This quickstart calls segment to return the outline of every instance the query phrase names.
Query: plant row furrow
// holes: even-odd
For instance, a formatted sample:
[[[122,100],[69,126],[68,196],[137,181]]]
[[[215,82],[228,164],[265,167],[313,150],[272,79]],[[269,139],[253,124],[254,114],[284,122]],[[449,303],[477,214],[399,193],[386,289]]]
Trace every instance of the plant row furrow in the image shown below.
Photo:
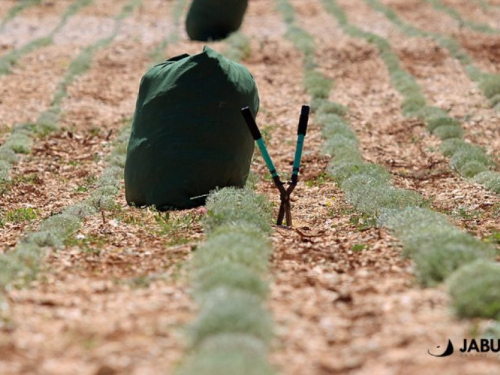
[[[345,113],[345,107],[323,102],[323,106],[316,109],[316,121],[322,128],[326,140],[325,152],[332,156],[329,172],[345,193],[347,200],[359,211],[375,217],[378,225],[383,226],[391,230],[402,243],[405,255],[411,257],[415,261],[417,277],[422,285],[431,286],[445,280],[456,271],[474,263],[474,267],[485,265],[484,260],[491,261],[495,256],[495,249],[450,224],[447,217],[424,207],[426,202],[419,194],[393,186],[390,174],[379,165],[365,162],[358,148],[358,141],[355,133],[343,117]],[[324,0],[325,9],[333,14],[347,35],[368,35],[350,24],[345,13],[335,1]],[[476,297],[491,310],[490,295],[477,289]],[[462,301],[461,296],[451,292],[457,314],[463,315],[459,307]],[[324,101],[324,94],[313,95],[313,100]],[[302,29],[303,38],[308,34]],[[477,315],[484,315],[486,309]],[[281,9],[287,9],[282,4]],[[458,285],[455,280],[452,285]]]
[[[86,217],[108,210],[112,210],[116,205],[114,198],[121,188],[127,145],[130,133],[130,123],[128,122],[114,142],[114,147],[106,159],[108,166],[104,171],[102,175],[95,183],[96,187],[84,201],[68,207],[61,213],[50,217],[42,223],[38,232],[28,233],[22,237],[16,249],[3,255],[7,258],[11,257],[15,258],[19,247],[26,243],[35,243],[41,247],[51,246],[57,248],[63,247],[65,241],[75,232]],[[133,10],[141,4],[136,0],[132,0],[123,9],[119,17],[124,20],[123,15],[130,15]],[[12,271],[3,279],[7,281],[0,283],[0,289],[6,286],[9,282],[15,280],[17,270]],[[166,46],[165,40],[178,40],[178,34],[177,29],[168,35],[160,42],[161,46]],[[30,279],[35,278],[39,263],[31,263],[32,270],[27,273]],[[178,24],[181,14],[174,12],[174,23]],[[175,5],[183,4],[185,0],[177,0]],[[85,70],[79,70],[77,74],[82,74]],[[89,60],[91,55],[85,55]],[[22,263],[19,270],[23,269]],[[67,73],[66,77],[71,76]]]
[[[497,167],[494,162],[481,147],[472,144],[463,140],[464,131],[459,120],[449,116],[447,112],[441,108],[429,106],[420,86],[415,78],[401,67],[401,62],[398,55],[393,51],[390,42],[381,36],[361,30],[348,22],[347,17],[341,8],[335,1],[322,0],[326,10],[335,15],[340,25],[347,34],[354,37],[363,39],[376,46],[383,61],[387,67],[393,86],[403,95],[402,111],[405,116],[419,118],[425,122],[428,130],[442,140],[441,147],[442,154],[450,158],[450,167],[458,172],[462,177],[470,179],[482,185],[487,189],[497,194],[500,194],[500,173],[492,169]],[[373,5],[375,0],[364,0]],[[382,9],[377,6],[377,10]]]
[[[48,248],[62,248],[65,241],[77,231],[85,218],[98,212],[111,208],[114,204],[114,197],[120,189],[122,176],[129,133],[129,128],[125,128],[115,141],[115,146],[108,158],[109,167],[104,171],[101,177],[96,183],[97,187],[86,200],[68,207],[61,212],[46,219],[41,223],[37,231],[24,234],[13,250],[0,255],[0,290],[4,291],[11,284],[20,281],[25,283],[35,279],[40,269],[42,260]],[[0,148],[0,152],[10,155],[17,153],[29,153],[33,137],[42,130],[57,131],[57,120],[53,119],[50,129],[46,127],[46,123],[40,121],[33,125],[26,125],[16,128]],[[110,43],[113,37],[118,33],[119,25],[117,25],[112,36],[100,40],[82,52],[73,62],[59,85],[60,94],[55,96],[51,108],[59,110],[60,101],[70,83],[79,75],[83,73],[89,68],[92,55],[100,48]],[[136,0],[132,0],[123,7],[117,18],[122,19],[124,15],[129,15],[140,3]]]
[[[34,124],[28,123],[15,126],[0,147],[0,184],[5,184],[9,182],[11,169],[19,160],[19,155],[24,154],[30,154],[32,147],[34,138],[47,135],[59,129],[59,120],[62,114],[61,104],[63,100],[67,95],[68,88],[76,79],[90,68],[91,62],[93,57],[97,51],[108,46],[118,34],[123,20],[132,13],[134,9],[140,5],[141,0],[129,0],[118,15],[115,16],[116,23],[111,35],[100,39],[91,45],[83,49],[70,64],[64,75],[58,84],[48,109],[42,112]],[[78,0],[78,5],[89,4],[89,0]],[[78,9],[76,6],[71,9]]]
[[[422,197],[413,192],[393,187],[388,173],[378,165],[364,162],[362,156],[357,147],[357,137],[342,116],[334,115],[318,116],[318,120],[323,126],[325,136],[327,140],[326,151],[333,156],[330,168],[330,172],[337,181],[349,200],[357,209],[377,217],[377,224],[389,228],[402,243],[405,256],[409,256],[414,260],[419,281],[422,285],[429,286],[448,280],[450,293],[455,311],[459,316],[474,317],[500,318],[500,306],[495,302],[497,295],[495,290],[486,287],[500,277],[500,267],[493,262],[496,256],[495,248],[454,227],[445,216],[424,207]],[[336,0],[323,0],[326,10],[335,17],[341,27],[347,34],[367,39],[378,46],[383,60],[391,63],[387,65],[393,79],[394,74],[401,74],[397,69],[397,56],[391,51],[387,41],[380,37],[360,30],[349,22],[347,16]],[[472,273],[480,273],[484,271],[484,276],[479,277],[473,287],[462,287],[469,285],[467,277]],[[466,310],[463,306],[471,301],[471,297],[477,307]],[[412,109],[408,113],[425,110],[425,104]],[[417,84],[409,75],[409,87]],[[456,290],[466,290],[463,294]],[[431,108],[430,112],[436,111]]]
[[[479,88],[494,107],[500,111],[500,75],[481,71],[478,67],[474,65],[473,59],[467,53],[460,45],[458,41],[452,37],[440,34],[422,30],[402,20],[394,10],[377,0],[364,0],[369,6],[385,15],[388,19],[396,25],[407,35],[411,37],[419,36],[429,38],[435,40],[439,45],[448,50],[450,54],[462,64],[469,78],[478,83]]]
[[[10,8],[5,16],[0,23],[0,33],[3,32],[4,28],[5,28],[6,24],[14,18],[25,9],[32,6],[39,5],[41,2],[41,0],[21,0]]]
[[[269,257],[272,250],[268,237],[271,228],[270,205],[265,199],[248,188],[241,189],[225,188],[210,194],[206,206],[207,211],[204,223],[207,240],[198,247],[190,264],[191,278],[194,287],[193,295],[200,307],[200,312],[188,329],[191,352],[177,373],[182,375],[199,374],[273,374],[274,372],[267,359],[270,341],[273,335],[273,327],[272,318],[264,307],[269,288],[265,280]]]
[[[496,34],[500,33],[500,29],[492,27],[486,24],[476,22],[465,18],[454,8],[446,5],[440,0],[424,0],[428,3],[432,5],[435,9],[444,13],[450,16],[457,21],[460,25],[464,25],[475,31],[482,33],[492,34]]]
[[[22,46],[7,53],[0,58],[0,76],[8,74],[12,72],[12,69],[22,57],[38,49],[49,45],[53,43],[55,35],[64,27],[70,17],[77,13],[81,9],[93,3],[93,0],[76,0],[68,6],[63,14],[62,14],[58,23],[53,30],[46,35],[31,41]]]

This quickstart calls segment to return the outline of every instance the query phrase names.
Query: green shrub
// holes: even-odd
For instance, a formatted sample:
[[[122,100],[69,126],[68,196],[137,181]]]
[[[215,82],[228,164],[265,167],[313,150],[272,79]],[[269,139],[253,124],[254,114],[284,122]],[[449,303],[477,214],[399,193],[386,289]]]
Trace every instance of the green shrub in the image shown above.
[[[332,81],[328,79],[321,73],[315,70],[307,70],[304,75],[304,85],[309,94],[314,98],[328,98],[330,92],[332,87]]]
[[[94,206],[85,202],[83,202],[67,207],[63,212],[63,213],[71,216],[75,216],[83,220],[84,219],[97,213],[97,211]]]
[[[117,166],[123,168],[125,167],[126,155],[116,154],[110,154],[106,159],[107,163],[113,166]]]
[[[224,53],[227,58],[231,60],[239,62],[240,61],[250,57],[251,55],[250,41],[245,35],[240,32],[234,32],[226,39],[226,43],[230,46]]]
[[[400,239],[404,246],[404,256],[412,256],[422,248],[431,237],[441,237],[461,233],[456,227],[452,226],[445,216],[426,208],[412,207],[408,207],[402,210],[390,210],[386,209],[382,211],[377,220],[377,225],[386,227],[393,231],[396,237]]]
[[[450,166],[461,174],[465,170],[465,166],[471,162],[475,162],[484,165],[485,167],[491,164],[490,160],[484,152],[480,147],[470,145],[470,146],[464,148],[453,154],[450,161]]]
[[[480,89],[484,92],[484,95],[488,98],[492,98],[496,96],[496,95],[500,95],[500,76],[498,75],[484,74],[479,85]]]
[[[11,6],[8,11],[4,18],[1,22],[0,25],[0,30],[3,31],[3,29],[8,22],[14,18],[21,12],[26,8],[40,4],[43,0],[23,0],[25,1],[20,1]]]
[[[44,231],[40,231],[26,234],[21,240],[21,242],[32,243],[39,247],[46,247],[61,248],[63,245],[62,238],[58,237],[52,232],[47,230],[42,230]]]
[[[414,94],[406,96],[405,97],[402,103],[402,110],[404,115],[407,116],[414,116],[420,110],[427,105],[424,97],[419,93],[418,94]]]
[[[408,208],[402,211],[388,210],[380,215],[377,224],[391,229],[403,245],[403,252],[405,256],[411,256],[414,260],[416,265],[418,279],[423,286],[431,286],[444,280],[453,272],[463,265],[481,258],[491,259],[495,253],[492,247],[463,232],[448,222],[446,216],[424,208]]]
[[[435,135],[442,140],[457,138],[459,139],[463,137],[464,132],[461,126],[459,124],[458,126],[454,125],[443,125],[445,126],[440,126],[436,128],[433,132],[434,136]]]
[[[474,181],[478,183],[483,185],[486,189],[493,191],[495,193],[500,194],[500,175],[498,172],[492,171],[487,171],[476,174],[474,177]]]
[[[247,335],[229,334],[222,334],[207,339],[176,373],[176,375],[272,375],[277,374],[268,363],[267,359],[266,348],[261,342],[253,337]]]
[[[261,305],[261,301],[257,296],[233,289],[225,288],[218,288],[205,296],[201,311],[197,318],[189,328],[191,341],[191,345],[195,347],[199,345],[208,338],[217,335],[227,333],[240,333],[254,337],[267,345],[272,337],[272,321],[268,313]]]
[[[344,147],[332,148],[330,144],[325,144],[324,150],[325,154],[333,155],[335,159],[335,163],[334,164],[338,166],[343,165],[347,163],[351,164],[360,165],[364,163],[361,155],[358,148],[350,147]],[[330,149],[327,148],[330,147]]]
[[[470,63],[465,66],[465,70],[467,74],[473,81],[477,82],[481,81],[482,78],[484,74],[480,69]]]
[[[437,118],[448,117],[447,112],[440,108],[431,106],[425,106],[416,112],[415,115],[419,118],[425,121],[428,121]]]
[[[478,259],[492,259],[494,255],[494,249],[488,245],[465,233],[449,234],[450,235],[438,236],[432,236],[426,241],[422,241],[422,246],[416,253],[413,258],[416,265],[418,278],[421,284],[425,286],[433,286],[443,281],[455,271],[462,266]]]
[[[16,164],[19,160],[19,156],[11,149],[6,147],[5,148],[0,146],[0,160],[12,165]]]
[[[206,204],[207,214],[203,222],[205,230],[208,234],[218,227],[224,225],[253,225],[267,233],[271,230],[271,207],[265,198],[248,189],[228,188],[224,188],[209,195]]]
[[[295,20],[295,12],[293,7],[289,2],[288,0],[277,0],[277,10],[279,11],[283,18],[285,23],[289,24],[293,24]]]
[[[314,39],[309,34],[299,27],[295,25],[289,25],[285,35],[296,47],[298,49],[307,56],[314,56],[315,47],[314,43]]]
[[[266,297],[269,289],[267,283],[261,279],[259,274],[253,271],[243,264],[226,262],[222,260],[216,260],[213,264],[200,269],[194,269],[192,272],[193,274],[191,278],[194,282],[195,289],[194,294],[197,300],[202,301],[206,294],[211,292],[215,289],[221,287],[240,290],[258,296],[261,300]]]
[[[100,179],[98,180],[97,185],[100,186],[109,185],[113,185],[114,183],[119,182],[123,179],[123,169],[117,166],[110,166],[104,170],[102,175]]]
[[[425,99],[423,99],[420,88],[414,77],[405,71],[401,70],[397,70],[391,73],[391,80],[393,85],[400,93],[406,97],[414,97],[419,103],[423,103],[420,109],[425,106]]]
[[[10,210],[5,213],[5,221],[13,223],[19,223],[32,221],[36,219],[38,215],[38,211],[30,207],[21,207],[14,209]]]
[[[348,111],[346,107],[338,103],[332,102],[325,100],[320,99],[318,100],[322,100],[318,106],[316,110],[320,115],[327,114],[334,114],[340,116],[346,116]]]
[[[36,131],[38,134],[45,135],[52,133],[58,129],[58,124],[60,117],[60,108],[50,108],[50,109],[42,113],[37,120],[36,125]]]
[[[309,102],[311,112],[315,113],[318,112],[320,107],[326,103],[330,102],[329,101],[328,99],[322,98],[311,98],[313,99]]]
[[[471,178],[477,175],[478,174],[488,171],[488,167],[484,164],[481,162],[473,160],[462,165],[459,171],[462,176],[467,178]]]
[[[405,237],[412,234],[415,231],[424,231],[415,226],[422,224],[426,227],[435,227],[436,229],[444,227],[452,227],[446,216],[426,208],[407,208],[403,210],[384,210],[381,214],[378,220],[378,225],[387,227],[396,233],[398,237]]]
[[[470,146],[471,145],[465,142],[461,139],[454,138],[450,138],[443,141],[440,146],[440,149],[443,154],[444,155],[449,157],[462,150]]]
[[[345,155],[347,151],[350,156],[359,155],[356,159],[362,160],[361,154],[358,149],[358,142],[353,132],[349,134],[348,129],[342,132],[347,135],[337,134],[332,136],[324,143],[323,148],[324,152],[332,156],[336,159],[340,157],[340,155]],[[325,129],[325,132],[331,131],[333,129]],[[355,161],[354,159],[349,161]]]
[[[490,321],[488,325],[485,329],[482,336],[486,338],[494,339],[498,339],[499,336],[500,338],[500,322],[496,321]]]
[[[343,129],[349,129],[350,131],[350,127],[338,114],[332,113],[318,112],[315,117],[315,123],[321,126],[323,131],[325,131],[325,129],[324,128],[329,126],[332,127],[340,127]]]
[[[24,280],[25,282],[29,282],[33,280],[39,269],[40,260],[45,254],[40,251],[39,247],[32,243],[19,243],[13,251],[0,255],[0,289],[3,289],[16,280]]]
[[[457,119],[444,115],[446,116],[431,118],[433,119],[428,120],[427,125],[427,129],[433,134],[435,130],[440,127],[447,126],[460,127],[461,129],[461,125],[460,123]]]
[[[493,107],[499,104],[500,104],[500,94],[498,94],[490,98],[490,101]]]
[[[397,73],[401,71],[400,68],[400,61],[398,55],[392,51],[384,51],[380,53],[380,56],[386,65],[390,73]]]
[[[119,178],[116,178],[116,176],[110,173],[111,174],[104,174],[95,182],[95,186],[99,189],[104,188],[109,188],[111,193],[112,189],[113,190],[117,193],[119,189],[119,185],[121,182]],[[114,166],[113,166],[112,168],[118,168]],[[113,194],[107,194],[110,195],[115,195]]]
[[[324,138],[330,140],[336,136],[339,135],[354,141],[357,148],[357,144],[358,144],[356,135],[349,125],[344,122],[338,115],[334,114],[321,114],[316,117],[316,122],[321,125]]]
[[[41,251],[40,247],[33,243],[29,242],[21,242],[16,245],[15,251],[15,255],[18,260],[23,263],[24,266],[31,270],[38,270],[41,258],[45,256],[45,252]]]
[[[352,177],[358,175],[367,175],[372,177],[377,180],[384,180],[389,181],[391,177],[389,173],[382,167],[378,165],[355,161],[351,162],[350,161],[346,161],[341,163],[335,164],[328,168],[328,171],[341,186],[344,190],[343,183],[348,180]]]
[[[28,272],[28,271],[22,262],[20,262],[17,258],[15,253],[8,253],[4,254],[0,254],[0,289],[3,289],[7,286],[12,283],[12,281],[20,275]]]
[[[10,172],[12,168],[12,166],[9,162],[2,160],[0,160],[0,183],[5,183],[9,181],[10,181]]]
[[[62,240],[66,239],[79,229],[81,223],[80,219],[76,216],[65,214],[58,214],[50,217],[40,224],[40,231],[45,231],[49,232],[57,238]]]
[[[10,135],[5,142],[2,147],[5,148],[10,149],[14,152],[20,154],[29,154],[31,150],[32,144],[32,140],[28,133],[24,131],[15,132],[10,134]]]
[[[100,195],[94,194],[89,197],[87,201],[95,210],[99,212],[104,211],[108,211],[113,209],[116,207],[115,198],[114,196],[108,195]]]
[[[500,318],[500,279],[500,264],[490,262],[483,260],[479,260],[461,268],[450,277],[448,281],[449,290],[452,300],[452,304],[458,316],[464,318],[470,318],[479,317],[496,319]]]
[[[401,209],[412,206],[420,206],[423,202],[423,198],[417,193],[412,191],[396,188],[392,186],[373,179],[367,180],[363,183],[362,179],[358,179],[354,176],[349,179],[349,183],[355,183],[355,186],[348,186],[345,190],[346,200],[354,206],[357,210],[369,215],[378,215],[382,209]],[[345,182],[341,187],[344,189]]]
[[[92,196],[108,196],[113,197],[119,192],[119,188],[117,186],[113,185],[105,185],[97,188],[92,192]]]
[[[267,270],[267,261],[270,254],[270,243],[261,235],[250,235],[237,231],[235,226],[235,230],[231,233],[222,233],[215,235],[211,235],[204,243],[200,245],[192,262],[193,268],[198,269],[205,268],[217,263],[234,263],[246,266],[249,269],[262,274]]]

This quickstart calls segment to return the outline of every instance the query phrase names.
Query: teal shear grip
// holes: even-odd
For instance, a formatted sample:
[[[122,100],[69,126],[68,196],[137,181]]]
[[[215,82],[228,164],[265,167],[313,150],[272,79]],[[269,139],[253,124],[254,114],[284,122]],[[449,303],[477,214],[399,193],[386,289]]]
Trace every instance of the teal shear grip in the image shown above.
[[[263,139],[261,138],[256,140],[256,142],[260,150],[267,167],[269,170],[273,178],[278,177],[279,177],[275,167],[268,152]]]

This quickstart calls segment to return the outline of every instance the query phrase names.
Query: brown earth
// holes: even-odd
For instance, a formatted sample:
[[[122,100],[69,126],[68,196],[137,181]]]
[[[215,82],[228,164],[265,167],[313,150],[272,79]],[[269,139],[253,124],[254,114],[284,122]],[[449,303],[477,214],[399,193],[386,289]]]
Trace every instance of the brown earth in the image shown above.
[[[324,174],[329,158],[322,153],[320,130],[312,118],[307,137],[300,183],[293,195],[294,229],[274,228],[270,308],[277,326],[271,360],[283,374],[497,374],[498,358],[431,357],[428,353],[449,339],[459,342],[490,322],[460,320],[453,317],[445,287],[421,289],[415,279],[412,261],[402,258],[399,244],[387,231],[371,226],[345,202],[341,190]],[[116,200],[116,208],[88,219],[65,249],[48,252],[40,278],[26,288],[8,291],[10,310],[0,325],[0,374],[148,374],[171,373],[187,349],[182,329],[196,314],[187,277],[190,253],[203,238],[200,209],[172,212],[168,218],[152,210],[140,210],[127,207],[122,189]],[[114,43],[96,53],[90,68],[69,87],[59,132],[36,141],[34,149],[12,172],[13,184],[1,198],[0,213],[29,205],[37,210],[39,218],[32,222],[10,223],[0,229],[2,251],[10,251],[25,230],[36,227],[39,220],[85,198],[105,166],[104,159],[124,122],[132,116],[140,77],[151,63],[147,54],[174,29],[171,13],[172,1],[147,1],[124,23]],[[451,221],[481,238],[498,232],[498,197],[455,175],[437,149],[439,141],[427,133],[423,123],[401,116],[401,96],[392,88],[386,68],[373,45],[347,37],[317,1],[292,0],[298,24],[314,36],[319,69],[336,83],[329,99],[350,107],[349,119],[366,160],[383,165],[394,175],[396,185],[420,192],[430,200],[435,209],[450,214]],[[281,173],[290,173],[300,106],[310,101],[302,86],[302,55],[284,36],[286,28],[272,0],[253,0],[241,31],[251,39],[252,54],[244,62],[258,83],[262,106],[257,121],[264,131],[271,155]],[[429,103],[449,110],[453,116],[464,119],[465,138],[486,148],[493,156],[498,150],[498,116],[455,60],[429,40],[405,37],[382,16],[366,6],[362,0],[340,0],[352,23],[388,38],[403,61],[403,67],[416,76]],[[10,75],[0,78],[0,121],[4,138],[17,122],[33,121],[46,107],[69,62],[81,48],[110,33],[116,15],[126,1],[108,0],[81,10],[55,38],[55,44],[27,55]],[[201,51],[203,43],[189,42],[181,26],[179,42],[166,46],[165,57]],[[412,17],[426,27],[431,20],[450,23],[429,7],[412,7]],[[256,187],[278,206],[278,194],[267,178],[262,178]],[[30,14],[55,14],[44,5],[18,16],[16,22],[30,24]],[[252,168],[257,175],[267,175],[260,155],[256,155]],[[211,46],[222,51],[226,44],[219,42]],[[401,9],[405,2],[390,1]]]
[[[461,45],[472,58],[474,65],[487,72],[498,74],[498,65],[494,57],[498,56],[498,45],[500,41],[500,29],[498,35],[494,34],[482,34],[471,29],[461,24],[450,16],[445,13],[436,11],[431,5],[424,1],[414,0],[382,0],[381,2],[390,7],[405,21],[423,30],[445,35],[449,35],[458,40]]]
[[[491,27],[496,28],[500,31],[500,23],[499,19],[500,13],[500,9],[493,7],[491,7],[487,10],[482,7],[479,1],[457,0],[442,0],[443,4],[449,7],[453,7],[465,20],[470,20],[479,23],[485,24]]]
[[[70,0],[59,0],[57,1],[46,1],[35,7],[27,7],[21,12],[19,17],[15,17],[6,23],[0,44],[0,52],[8,51],[21,46],[35,39],[47,36],[55,27],[58,23],[60,16],[72,1]],[[19,2],[6,1],[2,1],[2,8],[0,8],[0,22],[11,7]]]

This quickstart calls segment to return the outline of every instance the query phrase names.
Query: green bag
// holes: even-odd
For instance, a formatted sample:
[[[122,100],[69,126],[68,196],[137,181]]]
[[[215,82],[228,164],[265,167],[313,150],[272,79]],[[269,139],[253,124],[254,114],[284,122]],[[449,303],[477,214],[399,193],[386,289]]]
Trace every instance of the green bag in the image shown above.
[[[186,30],[189,37],[193,40],[203,41],[224,39],[231,33],[236,31],[240,28],[248,4],[248,0],[193,0],[186,19]]]
[[[206,196],[211,190],[228,186],[243,187],[247,178],[254,149],[254,142],[240,112],[241,108],[248,105],[256,116],[259,105],[258,93],[253,77],[245,67],[230,60],[206,46],[202,53],[190,56],[186,54],[175,57],[155,66],[145,74],[141,82],[127,153],[125,169],[125,189],[127,202],[136,206],[153,205],[162,210],[173,208],[190,208],[204,204]]]

